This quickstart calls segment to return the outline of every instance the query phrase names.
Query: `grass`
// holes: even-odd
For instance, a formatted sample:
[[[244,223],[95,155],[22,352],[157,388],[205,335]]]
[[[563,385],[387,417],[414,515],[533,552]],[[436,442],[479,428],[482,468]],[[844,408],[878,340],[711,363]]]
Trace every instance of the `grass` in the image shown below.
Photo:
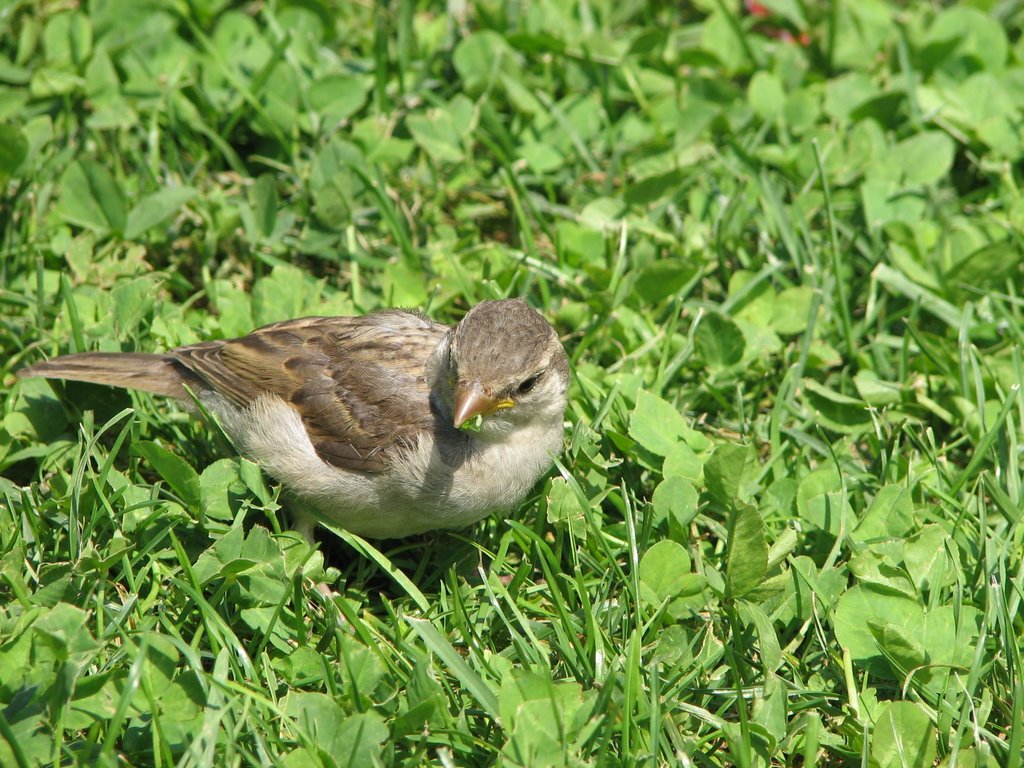
[[[1020,193],[1024,15],[1016,4],[832,3],[502,3],[162,2],[13,0],[0,16],[0,374],[5,382],[0,446],[0,765],[374,765],[1021,766],[1024,753],[1022,443],[1024,203]],[[149,351],[242,332],[286,317],[412,305],[450,322],[483,298],[523,295],[557,325],[573,361],[566,448],[555,470],[513,518],[404,541],[369,541],[327,530],[315,549],[288,531],[287,500],[212,427],[153,397],[78,384],[15,380],[13,371],[43,356],[88,349]]]

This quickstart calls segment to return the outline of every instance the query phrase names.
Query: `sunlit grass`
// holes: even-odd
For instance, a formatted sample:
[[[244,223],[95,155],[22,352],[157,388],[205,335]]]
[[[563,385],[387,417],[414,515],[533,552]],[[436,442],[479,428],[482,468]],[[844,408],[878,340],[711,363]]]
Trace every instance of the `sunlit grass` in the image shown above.
[[[819,7],[640,4],[229,4],[110,1],[79,5],[15,3],[0,20],[0,363],[6,384],[0,447],[0,765],[701,765],[1021,765],[1024,739],[1023,625],[1021,219],[1021,13],[1017,8],[836,3]],[[561,333],[574,368],[564,454],[514,517],[405,540],[371,541],[324,529],[315,548],[289,530],[289,499],[215,429],[159,398],[80,384],[15,379],[14,370],[45,356],[90,349],[155,351],[305,314],[346,314],[404,305],[452,322],[481,299],[524,295]]]

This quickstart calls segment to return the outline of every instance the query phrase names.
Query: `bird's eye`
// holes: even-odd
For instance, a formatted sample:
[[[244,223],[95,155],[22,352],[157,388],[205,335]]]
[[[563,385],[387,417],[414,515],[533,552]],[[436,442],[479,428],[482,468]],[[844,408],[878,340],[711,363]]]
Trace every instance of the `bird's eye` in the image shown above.
[[[539,379],[541,374],[537,374],[525,380],[520,384],[517,390],[517,394],[524,394],[531,391]]]

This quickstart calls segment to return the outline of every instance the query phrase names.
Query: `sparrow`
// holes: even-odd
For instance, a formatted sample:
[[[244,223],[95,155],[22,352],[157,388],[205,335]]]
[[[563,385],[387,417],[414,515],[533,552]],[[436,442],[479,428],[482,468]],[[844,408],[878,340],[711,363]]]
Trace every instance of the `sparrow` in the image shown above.
[[[201,407],[216,417],[235,445],[299,499],[301,509],[359,535],[372,538],[403,537],[431,530],[464,527],[490,514],[511,512],[552,464],[562,447],[569,369],[566,353],[552,325],[520,299],[478,303],[454,327],[437,323],[416,312],[388,309],[357,317],[306,317],[263,326],[240,338],[199,343],[156,354],[90,352],[60,356],[19,370],[18,376],[74,380],[140,390],[177,399],[194,412]],[[298,528],[311,538],[312,520],[301,512]]]

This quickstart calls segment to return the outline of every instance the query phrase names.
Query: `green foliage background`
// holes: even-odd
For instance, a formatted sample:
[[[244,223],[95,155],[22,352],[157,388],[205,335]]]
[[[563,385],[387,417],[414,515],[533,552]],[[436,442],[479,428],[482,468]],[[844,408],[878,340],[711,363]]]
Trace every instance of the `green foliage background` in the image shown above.
[[[871,765],[1021,765],[1024,748],[1022,446],[1024,11],[1017,2],[934,4],[872,0],[657,3],[633,0],[419,1],[9,0],[0,6],[0,365],[4,386],[0,450],[0,765]],[[452,322],[478,300],[522,294],[556,323],[574,362],[567,449],[554,473],[511,521],[490,520],[469,531],[372,544],[338,531],[313,549],[287,530],[286,500],[212,428],[149,396],[15,378],[14,370],[43,356],[86,349],[155,351],[298,315],[360,313],[391,305],[419,307]]]

